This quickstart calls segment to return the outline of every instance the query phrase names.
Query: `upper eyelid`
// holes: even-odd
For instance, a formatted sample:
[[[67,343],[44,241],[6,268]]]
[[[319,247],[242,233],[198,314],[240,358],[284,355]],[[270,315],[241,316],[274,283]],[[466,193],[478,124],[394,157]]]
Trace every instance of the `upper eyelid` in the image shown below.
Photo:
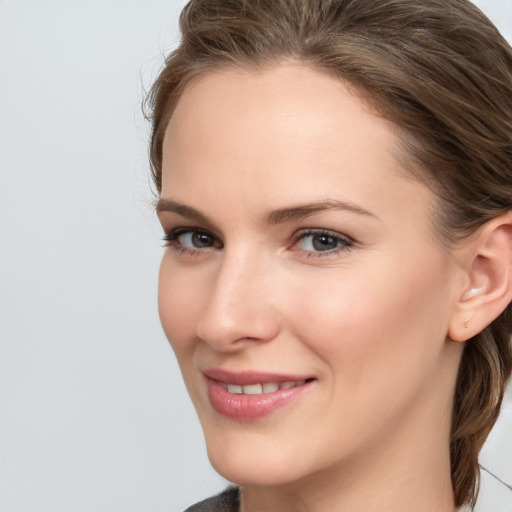
[[[195,232],[207,234],[207,235],[211,236],[217,240],[221,240],[218,236],[207,229],[194,226],[181,226],[179,227],[173,228],[169,230],[164,230],[165,236],[170,237],[176,237],[182,234],[187,233],[191,233]]]
[[[163,228],[166,236],[173,236],[178,235],[189,232],[199,232],[207,234],[215,238],[220,240],[220,237],[218,236],[209,229],[197,226],[191,226],[183,225],[181,226],[174,227],[170,229]]]
[[[291,237],[292,240],[302,236],[318,234],[327,234],[344,239],[354,241],[352,237],[344,233],[335,230],[324,228],[300,228],[293,233]],[[167,230],[164,228],[165,235],[180,234],[195,231],[206,233],[216,238],[220,239],[220,237],[209,229],[197,226],[190,226],[185,225],[172,228]]]
[[[334,230],[322,228],[303,228],[303,229],[296,231],[293,236],[292,240],[297,240],[304,237],[315,235],[320,235],[324,234],[327,235],[344,240],[348,242],[355,243],[355,241],[352,237],[348,235]]]

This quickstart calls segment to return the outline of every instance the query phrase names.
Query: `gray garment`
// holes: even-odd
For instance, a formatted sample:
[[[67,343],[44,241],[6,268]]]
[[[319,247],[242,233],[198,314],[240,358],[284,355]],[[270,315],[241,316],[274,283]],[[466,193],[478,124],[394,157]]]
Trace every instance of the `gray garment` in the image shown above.
[[[185,512],[239,512],[239,491],[238,487],[230,487],[220,494],[202,501],[186,509]]]

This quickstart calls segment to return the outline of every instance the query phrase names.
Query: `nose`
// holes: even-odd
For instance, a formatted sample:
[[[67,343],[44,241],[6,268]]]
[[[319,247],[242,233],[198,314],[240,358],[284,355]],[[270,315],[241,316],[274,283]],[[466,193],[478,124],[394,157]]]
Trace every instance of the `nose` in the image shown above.
[[[219,351],[237,351],[246,346],[270,341],[276,337],[279,331],[279,320],[277,308],[273,305],[275,294],[271,293],[275,286],[269,267],[263,260],[248,254],[231,254],[226,253],[222,262],[216,270],[210,281],[211,292],[196,328],[196,333],[198,337]]]

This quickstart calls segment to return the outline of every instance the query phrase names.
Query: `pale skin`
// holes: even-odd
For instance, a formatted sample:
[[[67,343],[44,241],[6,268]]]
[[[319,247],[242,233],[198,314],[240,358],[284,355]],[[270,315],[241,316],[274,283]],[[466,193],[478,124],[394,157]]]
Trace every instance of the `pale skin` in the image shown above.
[[[342,82],[295,62],[256,70],[231,69],[204,74],[186,88],[172,116],[164,139],[162,192],[157,214],[170,239],[160,271],[159,306],[163,328],[176,354],[186,384],[202,424],[211,463],[223,477],[242,486],[241,512],[451,512],[455,510],[450,478],[449,433],[453,394],[463,343],[493,320],[512,298],[510,272],[510,214],[487,223],[471,241],[451,250],[437,238],[431,216],[437,200],[427,187],[406,176],[395,153],[399,150],[393,130]],[[250,422],[234,421],[214,411],[208,399],[202,369],[213,366],[232,370],[314,375],[314,385],[294,402],[268,416]]]

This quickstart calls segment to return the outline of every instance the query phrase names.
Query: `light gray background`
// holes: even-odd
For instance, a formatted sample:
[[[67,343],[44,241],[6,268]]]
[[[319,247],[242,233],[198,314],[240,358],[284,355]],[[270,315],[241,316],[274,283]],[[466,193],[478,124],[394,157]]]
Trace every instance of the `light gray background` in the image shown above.
[[[0,512],[174,512],[222,488],[225,483],[209,468],[200,431],[170,349],[159,327],[156,305],[157,270],[161,251],[160,233],[151,210],[146,145],[149,132],[140,111],[141,98],[162,64],[162,57],[176,42],[177,16],[183,0],[0,0],[0,457]],[[481,460],[501,479],[512,485],[512,404],[510,400]],[[512,493],[493,477],[485,476],[480,512],[512,511]],[[512,2],[508,0],[477,1],[512,41]]]

